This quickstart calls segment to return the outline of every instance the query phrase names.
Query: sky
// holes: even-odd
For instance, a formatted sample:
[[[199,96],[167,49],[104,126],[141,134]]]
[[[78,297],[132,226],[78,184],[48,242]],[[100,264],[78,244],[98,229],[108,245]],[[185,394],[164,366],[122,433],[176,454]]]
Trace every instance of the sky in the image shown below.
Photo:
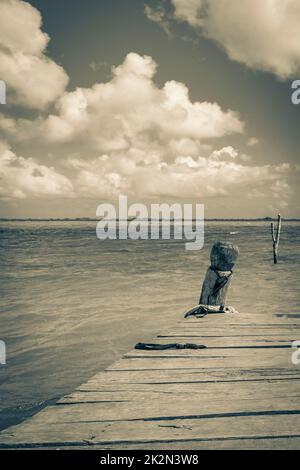
[[[116,203],[120,194],[126,195],[131,203],[204,203],[206,217],[257,217],[274,216],[280,211],[284,217],[300,217],[298,201],[299,192],[300,106],[292,103],[292,82],[300,78],[300,4],[298,0],[243,0],[121,0],[0,0],[0,79],[6,83],[6,104],[0,104],[0,217],[95,217],[97,206],[103,202]]]

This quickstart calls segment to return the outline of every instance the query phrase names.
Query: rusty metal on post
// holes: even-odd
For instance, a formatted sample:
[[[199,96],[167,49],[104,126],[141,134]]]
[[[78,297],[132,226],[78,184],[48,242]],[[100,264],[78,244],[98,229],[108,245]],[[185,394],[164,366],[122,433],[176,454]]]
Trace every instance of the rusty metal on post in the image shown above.
[[[280,214],[278,214],[277,224],[276,231],[276,235],[275,233],[275,229],[273,221],[271,224],[271,231],[273,246],[273,256],[274,264],[277,264],[278,260],[278,250],[280,238],[281,228],[282,223],[282,219]]]

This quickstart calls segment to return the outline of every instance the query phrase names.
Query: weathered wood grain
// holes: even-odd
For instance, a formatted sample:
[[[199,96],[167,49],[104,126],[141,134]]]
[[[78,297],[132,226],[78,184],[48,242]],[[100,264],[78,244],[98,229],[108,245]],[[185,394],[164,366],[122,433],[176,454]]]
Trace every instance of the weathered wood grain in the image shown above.
[[[239,382],[255,382],[280,380],[291,381],[300,379],[300,372],[298,368],[277,368],[257,368],[253,369],[233,368],[216,368],[199,370],[161,370],[157,371],[149,370],[141,372],[137,371],[117,370],[98,374],[92,378],[85,384],[81,385],[78,389],[83,390],[95,390],[103,387],[107,389],[130,386],[131,387],[145,384],[149,385],[154,384],[183,384],[204,383],[211,382],[215,383],[222,382],[228,382],[232,383]]]
[[[212,247],[210,255],[211,265],[207,270],[201,291],[199,300],[199,304],[203,304],[215,306],[225,307],[226,297],[229,285],[230,285],[233,273],[232,272],[233,267],[238,257],[239,252],[238,247],[230,243],[224,242],[217,242]]]
[[[119,390],[115,390],[111,391],[104,388],[96,390],[90,389],[86,389],[75,391],[59,400],[58,404],[103,402],[118,401],[134,402],[141,400],[163,400],[167,398],[173,399],[173,397],[189,400],[195,400],[195,396],[208,395],[213,394],[216,399],[221,397],[224,400],[232,401],[233,398],[246,399],[262,399],[266,397],[270,399],[281,397],[289,398],[294,397],[300,397],[300,383],[295,381],[287,385],[285,381],[273,381],[263,381],[259,383],[251,382],[238,382],[234,384],[226,382],[195,383],[189,384],[161,384],[155,385],[147,384],[141,388],[134,384],[129,388],[119,387]]]
[[[163,449],[238,449],[245,448],[300,449],[300,368],[291,362],[291,341],[300,338],[300,321],[275,318],[271,316],[244,315],[225,316],[221,314],[179,322],[154,339],[155,343],[182,342],[193,342],[207,345],[207,349],[199,350],[129,351],[124,357],[77,388],[74,392],[59,400],[56,405],[46,408],[30,419],[0,433],[0,448],[78,448],[115,449],[150,448]]]
[[[85,402],[57,405],[47,408],[31,419],[29,426],[38,428],[46,426],[56,426],[63,424],[77,425],[91,423],[144,421],[151,420],[159,421],[174,420],[184,421],[190,419],[217,418],[235,416],[269,415],[273,414],[290,415],[300,415],[300,405],[299,396],[291,397],[277,397],[275,401],[265,397],[258,400],[254,397],[241,399],[237,397],[233,400],[225,400],[219,396],[212,401],[203,401],[201,393],[198,398],[193,400],[187,400],[184,396],[163,397],[159,400],[148,400],[146,407],[143,399],[133,402],[125,401],[95,402],[91,403]],[[23,430],[28,428],[24,423]]]
[[[164,358],[163,356],[152,358],[143,357],[139,358],[125,358],[115,363],[107,369],[108,371],[121,370],[126,370],[131,371],[138,370],[142,371],[147,370],[192,370],[196,371],[200,369],[208,369],[216,367],[217,365],[224,368],[229,367],[245,368],[246,367],[288,367],[291,363],[291,351],[286,349],[278,349],[270,351],[261,349],[257,351],[248,349],[249,354],[243,356],[238,349],[236,355],[229,356],[222,352],[209,350],[200,357],[191,355],[187,358],[182,357]]]
[[[208,441],[219,439],[225,440],[242,439],[262,439],[300,437],[300,424],[299,415],[274,414],[264,415],[232,416],[213,418],[155,421],[135,421],[80,423],[73,424],[67,423],[37,426],[34,422],[20,425],[18,429],[12,427],[9,432],[2,433],[0,447],[43,447],[51,445],[57,447],[61,446],[104,445],[137,444],[150,443],[155,447],[156,443],[169,442],[189,442],[192,449],[194,442]]]

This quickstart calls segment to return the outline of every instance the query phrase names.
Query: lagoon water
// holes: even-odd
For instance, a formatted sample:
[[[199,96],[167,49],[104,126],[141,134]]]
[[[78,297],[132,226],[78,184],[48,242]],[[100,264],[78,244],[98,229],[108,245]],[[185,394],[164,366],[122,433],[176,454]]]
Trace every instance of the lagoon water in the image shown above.
[[[7,365],[0,365],[0,429],[20,421],[57,398],[69,392],[128,351],[139,341],[149,341],[170,322],[175,323],[187,309],[197,304],[202,281],[209,263],[209,252],[213,241],[225,240],[235,242],[240,247],[240,256],[228,297],[228,302],[242,313],[299,314],[300,222],[284,222],[280,244],[278,266],[273,265],[269,222],[205,222],[205,247],[200,251],[186,251],[184,241],[176,240],[113,240],[99,241],[95,234],[96,221],[45,221],[5,222],[0,222],[1,291],[1,308],[0,339],[5,341],[7,349]]]

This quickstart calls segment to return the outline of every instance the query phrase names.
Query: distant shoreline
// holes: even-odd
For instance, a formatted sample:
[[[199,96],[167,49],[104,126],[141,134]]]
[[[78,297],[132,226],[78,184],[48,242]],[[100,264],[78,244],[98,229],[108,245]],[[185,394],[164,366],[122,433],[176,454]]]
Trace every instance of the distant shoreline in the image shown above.
[[[101,219],[97,218],[79,217],[81,218],[0,218],[0,222],[93,222],[93,221],[97,222]],[[204,221],[207,222],[269,222],[276,221],[277,218],[266,217],[264,218],[205,218]],[[300,218],[283,218],[282,220],[286,222],[300,222]],[[129,222],[136,219],[130,218],[125,221]],[[160,222],[166,219],[160,219],[156,221]],[[117,219],[117,222],[125,220],[122,219]],[[197,220],[193,218],[191,221],[195,222]],[[147,221],[147,219],[140,219],[143,221]],[[174,222],[174,219],[171,219],[171,222]],[[152,219],[148,219],[149,223]],[[175,220],[180,220],[179,218]]]

